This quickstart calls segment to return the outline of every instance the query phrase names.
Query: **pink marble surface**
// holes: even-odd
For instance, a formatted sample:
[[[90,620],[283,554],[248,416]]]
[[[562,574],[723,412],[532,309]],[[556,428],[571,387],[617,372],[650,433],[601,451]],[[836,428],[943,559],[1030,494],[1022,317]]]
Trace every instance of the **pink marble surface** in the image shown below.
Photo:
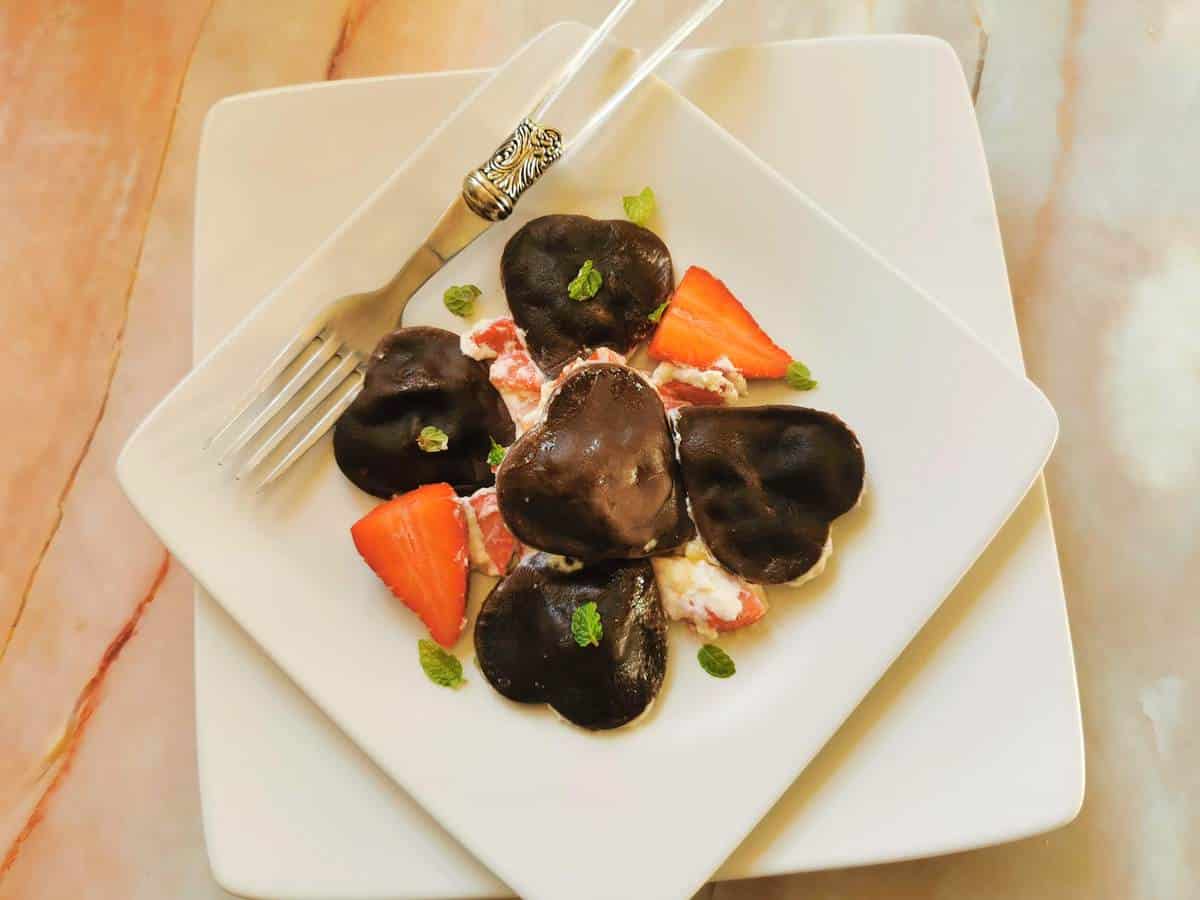
[[[494,64],[540,27],[562,17],[596,21],[604,0],[494,3],[475,0],[214,0],[176,0],[170,4],[60,1],[0,8],[0,146],[2,319],[15,348],[0,358],[10,384],[3,408],[10,436],[0,473],[7,530],[0,557],[0,897],[197,898],[223,896],[208,873],[198,815],[192,721],[190,582],[125,504],[113,478],[114,457],[133,425],[185,370],[189,344],[191,194],[200,123],[212,101],[248,89],[327,78]],[[1196,713],[1200,497],[1200,301],[1200,1],[1047,0],[1038,4],[912,0],[792,3],[731,0],[692,42],[699,46],[832,33],[913,30],[950,39],[978,87],[978,112],[991,167],[1029,371],[1061,412],[1062,439],[1048,475],[1078,656],[1089,759],[1088,797],[1078,821],[1051,835],[999,848],[885,867],[728,884],[707,891],[721,897],[1189,897],[1200,880],[1200,721]],[[623,25],[622,39],[638,44],[663,27],[673,3],[644,5]]]

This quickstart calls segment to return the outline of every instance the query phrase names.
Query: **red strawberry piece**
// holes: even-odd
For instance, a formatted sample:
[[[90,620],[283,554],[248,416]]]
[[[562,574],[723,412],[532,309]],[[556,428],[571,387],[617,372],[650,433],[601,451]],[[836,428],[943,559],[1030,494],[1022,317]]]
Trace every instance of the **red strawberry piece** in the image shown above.
[[[765,616],[768,609],[764,593],[761,588],[752,589],[744,586],[739,595],[742,605],[741,613],[735,620],[723,620],[709,612],[708,619],[710,626],[718,632],[727,632],[736,630],[755,623]]]
[[[455,643],[465,624],[468,571],[468,536],[466,519],[454,490],[448,483],[425,485],[377,506],[350,529],[357,550],[368,565],[400,600],[420,617],[437,643],[448,648]]]
[[[658,386],[658,391],[663,400],[665,409],[669,410],[688,405],[725,405],[726,399],[720,394],[695,385],[676,381],[670,381]]]
[[[500,575],[507,572],[511,561],[518,548],[519,544],[505,523],[500,513],[495,487],[478,490],[465,501],[469,504],[478,527],[484,550],[491,564],[485,574]]]
[[[492,362],[488,378],[506,400],[510,394],[536,402],[540,397],[541,388],[544,378],[527,351],[523,349],[507,350]]]
[[[771,340],[745,308],[721,281],[702,268],[693,266],[686,271],[657,327],[649,347],[652,358],[704,368],[711,367],[724,356],[748,378],[780,378],[785,375],[792,356]]]
[[[478,346],[489,348],[494,356],[499,355],[513,348],[524,348],[525,343],[513,319],[509,317],[501,317],[482,323],[470,332],[470,336]]]
[[[533,360],[528,350],[522,333],[511,317],[501,317],[480,324],[468,334],[469,340],[479,349],[470,354],[473,358],[493,360],[489,370],[489,379],[504,399],[511,416],[516,420],[521,420],[534,413],[540,401],[541,387],[545,377]]]

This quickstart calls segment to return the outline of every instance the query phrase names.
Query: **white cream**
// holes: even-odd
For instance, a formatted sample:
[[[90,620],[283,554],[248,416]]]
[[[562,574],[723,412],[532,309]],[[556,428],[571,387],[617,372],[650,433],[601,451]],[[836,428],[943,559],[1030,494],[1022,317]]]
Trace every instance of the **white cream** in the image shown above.
[[[482,532],[473,508],[467,498],[460,498],[459,502],[466,518],[468,533],[468,557],[471,568],[482,574],[496,576],[501,574],[488,553]],[[494,490],[489,487],[481,490]]]
[[[688,542],[683,549],[684,556],[695,561],[704,561],[715,565],[719,564],[703,540],[697,536]],[[688,515],[692,518],[692,512],[690,498],[686,498]]]
[[[497,320],[489,319],[480,323],[470,330],[460,335],[460,350],[466,356],[472,359],[483,361],[496,358],[498,354],[496,350],[488,346],[478,344],[474,338],[474,333],[481,332]]]
[[[698,632],[708,637],[716,637],[716,632],[709,622],[710,615],[724,621],[733,621],[742,614],[742,590],[761,591],[757,586],[751,586],[705,559],[689,556],[679,557],[657,557],[651,560],[664,610],[672,620],[685,621],[693,625]]]
[[[576,559],[554,554],[546,553],[546,564],[557,571],[565,574],[569,574],[583,569],[583,563]]]

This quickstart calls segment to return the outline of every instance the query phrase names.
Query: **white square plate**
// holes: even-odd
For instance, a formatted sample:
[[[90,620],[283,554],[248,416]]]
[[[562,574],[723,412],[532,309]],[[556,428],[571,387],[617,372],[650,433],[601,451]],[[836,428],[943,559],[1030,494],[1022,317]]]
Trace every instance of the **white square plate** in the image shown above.
[[[416,623],[385,596],[355,557],[344,531],[370,503],[335,474],[325,445],[277,490],[258,500],[229,481],[199,449],[255,366],[325,298],[381,281],[443,203],[419,186],[454,183],[479,154],[470,136],[496,132],[496,112],[517,110],[562,50],[541,39],[525,50],[161,405],[131,441],[121,459],[121,478],[134,501],[180,559],[337,723],[506,882],[525,896],[616,896],[631,882],[648,896],[682,896],[703,881],[765,812],[934,610],[1024,494],[1053,444],[1056,420],[1039,393],[896,273],[669,89],[649,84],[596,142],[529,193],[513,222],[482,239],[417,298],[408,321],[453,324],[436,299],[450,281],[476,281],[497,302],[496,260],[507,232],[537,212],[568,209],[612,215],[630,185],[654,184],[664,209],[662,231],[680,269],[695,261],[726,278],[772,332],[811,364],[824,385],[810,402],[841,413],[863,439],[868,455],[870,502],[835,530],[841,545],[832,571],[791,599],[778,598],[768,627],[730,643],[739,661],[739,678],[716,686],[689,661],[695,642],[675,632],[672,671],[654,716],[642,727],[599,739],[564,728],[549,715],[506,705],[481,684],[450,698],[426,684],[412,660]],[[573,863],[582,845],[591,859],[621,860],[578,877]],[[731,777],[713,778],[711,759],[747,760]]]
[[[829,743],[713,877],[735,878],[877,862],[958,850],[1036,834],[1071,820],[1082,800],[1084,765],[1079,707],[1061,581],[1044,490],[1039,482],[932,619]],[[663,77],[955,313],[1004,357],[1020,364],[1020,351],[983,152],[961,65],[945,42],[913,35],[782,42],[732,50],[682,52],[664,64]],[[197,740],[206,842],[215,877],[227,890],[271,898],[497,896],[506,888],[340,732],[202,589],[197,589],[195,645]],[[205,126],[197,188],[194,348],[199,360],[350,213],[488,73],[459,72],[301,85],[233,97],[215,107]]]
[[[1027,836],[1069,822],[1081,804],[1084,771],[1078,698],[1057,558],[1043,489],[1039,483],[929,623],[831,741],[713,877],[734,878],[883,861],[950,851]],[[1019,346],[982,148],[959,60],[945,42],[910,35],[783,42],[734,50],[682,52],[663,65],[664,78],[948,307],[999,353],[1019,364]],[[197,589],[195,648],[197,737],[206,842],[214,874],[223,887],[248,896],[397,898],[495,896],[506,888],[343,735],[202,589]],[[458,72],[300,85],[233,97],[216,106],[206,121],[197,186],[194,358],[206,356],[259,299],[296,267],[488,73]],[[769,114],[786,103],[789,116]],[[919,190],[935,178],[937,192]]]

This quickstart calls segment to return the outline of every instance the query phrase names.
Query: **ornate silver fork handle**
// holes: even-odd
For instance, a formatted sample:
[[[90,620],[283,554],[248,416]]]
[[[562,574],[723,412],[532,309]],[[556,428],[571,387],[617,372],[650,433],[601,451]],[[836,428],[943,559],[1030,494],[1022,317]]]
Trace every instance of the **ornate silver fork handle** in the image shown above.
[[[469,208],[480,217],[492,221],[499,221],[509,217],[522,193],[535,182],[549,166],[561,156],[563,148],[562,135],[556,129],[545,127],[527,118],[521,121],[510,136],[484,164],[466,176],[463,186],[463,197]]]
[[[509,217],[521,196],[564,152],[563,134],[539,121],[636,0],[621,0],[565,66],[529,117],[525,117],[485,162],[465,177],[461,192],[393,278],[377,290],[345,296],[327,305],[286,344],[252,383],[233,414],[208,444],[219,446],[222,464],[248,447],[252,447],[236,471],[239,478],[257,471],[259,489],[273,482],[322,437],[361,391],[368,362],[379,339],[400,324],[405,306],[422,285],[447,262],[495,223]],[[723,0],[705,0],[651,53],[578,131],[572,148],[582,144],[669,52],[679,45]]]

